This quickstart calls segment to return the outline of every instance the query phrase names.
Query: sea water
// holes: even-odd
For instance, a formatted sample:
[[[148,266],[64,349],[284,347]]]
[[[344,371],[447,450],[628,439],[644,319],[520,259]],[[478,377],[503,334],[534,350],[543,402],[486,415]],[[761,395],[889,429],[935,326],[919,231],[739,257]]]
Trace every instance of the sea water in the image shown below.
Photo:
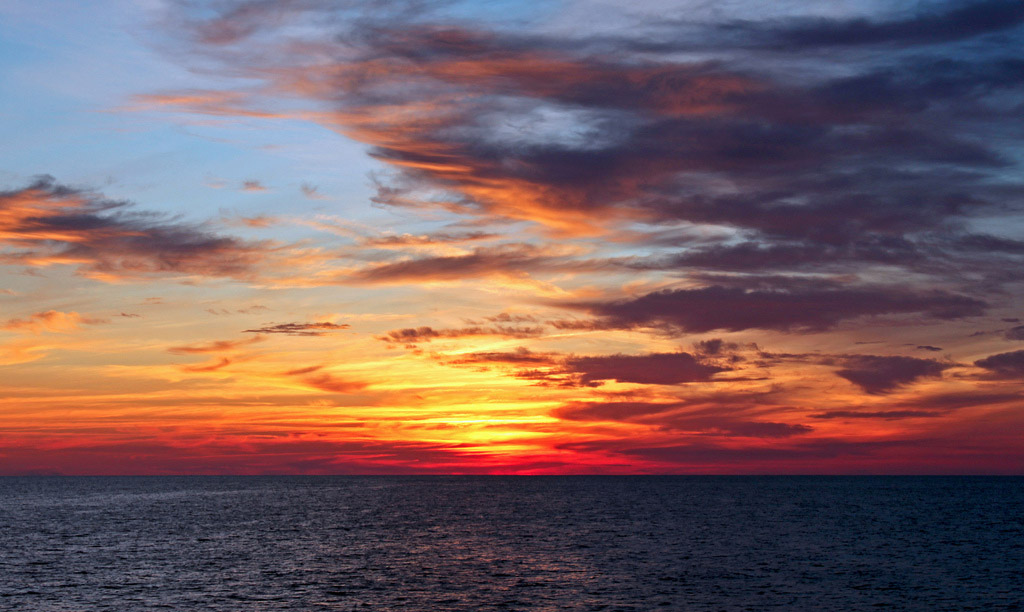
[[[1009,477],[282,477],[0,477],[0,609],[30,612],[114,610],[128,612],[166,609],[187,611],[352,610],[708,611],[729,610],[1019,610],[1024,604],[1024,479]]]

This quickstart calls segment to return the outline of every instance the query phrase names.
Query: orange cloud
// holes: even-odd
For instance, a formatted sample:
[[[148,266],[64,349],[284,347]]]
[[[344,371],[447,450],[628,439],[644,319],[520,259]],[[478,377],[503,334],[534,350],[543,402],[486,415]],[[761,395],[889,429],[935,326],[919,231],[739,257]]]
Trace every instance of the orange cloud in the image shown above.
[[[238,219],[241,224],[253,228],[266,228],[271,227],[277,223],[278,223],[278,219],[274,217],[266,215],[261,215],[253,217],[242,217]]]
[[[242,191],[251,192],[264,192],[269,189],[258,180],[247,180],[243,182]]]
[[[25,188],[0,192],[0,264],[44,267],[58,265],[75,266],[79,275],[106,282],[137,281],[156,276],[197,277],[222,277],[273,282],[275,273],[280,273],[284,282],[294,278],[296,270],[317,266],[334,259],[315,248],[281,244],[270,240],[252,241],[218,233],[206,225],[184,223],[164,215],[135,210],[131,202],[104,199],[100,194],[57,184],[51,177],[43,177]],[[269,224],[271,219],[253,221],[253,225]]]
[[[301,379],[304,384],[316,389],[332,393],[351,393],[362,390],[367,387],[367,383],[359,381],[354,381],[341,379],[327,373],[318,373],[304,376]]]
[[[261,336],[254,337],[241,340],[226,340],[216,341],[204,344],[190,345],[172,347],[168,349],[169,352],[179,354],[196,354],[215,353],[231,351],[263,341]]]
[[[254,110],[246,107],[248,96],[239,92],[200,90],[158,94],[142,94],[134,97],[136,104],[119,110],[130,110],[137,111],[150,110],[159,108],[181,110],[196,113],[232,117],[272,118],[281,116],[275,113]]]
[[[78,266],[81,274],[105,280],[113,280],[150,274],[169,273],[240,277],[252,275],[252,266],[266,256],[274,247],[270,242],[246,242],[236,238],[217,235],[203,228],[133,212],[127,202],[107,200],[96,194],[59,185],[48,176],[25,188],[0,193],[0,246],[7,246],[8,250],[0,252],[0,262],[36,266],[63,264]]]
[[[77,330],[82,324],[91,325],[108,322],[103,319],[84,317],[76,312],[64,312],[52,310],[37,312],[24,319],[11,319],[0,326],[3,330],[22,332],[30,332],[36,334],[47,332],[65,333]]]

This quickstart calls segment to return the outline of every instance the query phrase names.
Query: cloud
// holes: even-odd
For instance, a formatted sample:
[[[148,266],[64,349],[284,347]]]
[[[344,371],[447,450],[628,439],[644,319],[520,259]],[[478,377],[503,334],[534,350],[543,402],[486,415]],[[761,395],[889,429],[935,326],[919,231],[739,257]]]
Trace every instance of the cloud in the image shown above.
[[[736,473],[795,473],[817,474],[849,471],[850,465],[871,466],[873,457],[891,450],[922,446],[921,440],[885,440],[855,441],[825,438],[805,441],[796,444],[756,445],[741,446],[721,444],[703,440],[686,443],[665,442],[653,445],[638,441],[620,440],[603,440],[562,444],[558,448],[579,452],[595,452],[610,453],[616,456],[653,461],[662,466],[690,466],[715,472]]]
[[[896,405],[903,407],[913,407],[930,410],[935,410],[946,413],[965,408],[975,408],[999,405],[1021,401],[1022,395],[1018,392],[1001,392],[969,391],[967,392],[951,392],[921,396],[902,400]]]
[[[518,326],[490,325],[492,326],[475,326],[459,328],[438,329],[428,326],[422,326],[415,328],[406,328],[389,331],[383,336],[377,337],[381,340],[393,343],[402,343],[410,345],[431,341],[437,339],[448,339],[481,336],[494,336],[513,339],[534,337],[542,335],[546,332],[545,328],[538,326]]]
[[[218,219],[248,236],[318,232],[309,243],[254,241],[49,180],[0,193],[0,264],[51,267],[51,279],[17,278],[20,305],[67,272],[112,281],[202,278],[209,291],[168,292],[165,306],[133,306],[166,333],[171,318],[197,314],[195,324],[217,328],[209,314],[265,319],[220,342],[190,333],[162,347],[179,385],[119,399],[83,381],[88,390],[64,389],[87,427],[118,429],[144,412],[155,430],[128,442],[93,443],[83,429],[53,446],[71,441],[59,469],[124,470],[124,456],[138,458],[137,470],[338,472],[484,470],[498,462],[570,470],[891,472],[907,465],[951,472],[1021,464],[1016,438],[1024,358],[997,345],[1024,338],[1019,321],[1004,321],[978,339],[961,319],[1016,311],[1024,278],[1021,100],[1024,100],[1024,10],[1018,0],[857,4],[823,9],[819,3],[680,3],[669,10],[629,9],[630,19],[575,20],[568,26],[548,18],[565,7],[524,17],[470,7],[468,2],[160,1],[164,31],[152,33],[184,71],[237,91],[185,90],[137,97],[136,109],[202,114],[205,125],[237,119],[315,123],[354,140],[376,160],[371,203],[386,211],[359,216],[367,225],[323,215]],[[270,352],[270,335],[325,336],[349,325],[278,317],[278,323],[240,307],[265,298],[279,312],[307,310],[313,300],[343,299],[315,311],[371,310],[371,314],[338,314],[330,320],[367,320],[373,335],[414,352],[398,355],[386,345],[362,348],[393,355],[378,373],[358,347],[322,347],[343,360]],[[5,331],[61,331],[87,325],[76,313],[29,314],[44,307],[9,313]],[[11,334],[0,360],[29,361],[59,345],[52,337]],[[50,468],[43,446],[19,439],[1,450],[11,469]],[[46,362],[15,378],[25,411],[64,410],[31,386]],[[300,175],[274,185],[281,201],[326,198]],[[891,347],[908,355],[854,355],[861,343]],[[97,371],[131,376],[146,372],[111,362]],[[236,178],[223,186],[265,191],[263,181]],[[123,295],[106,306],[111,315],[143,298]],[[386,319],[432,317],[402,329],[389,329]],[[492,291],[516,283],[536,289],[531,296]],[[204,410],[232,407],[232,424]],[[244,439],[224,443],[227,429],[247,430]],[[453,442],[394,442],[385,435]],[[348,286],[349,291],[299,290],[299,287]],[[722,17],[742,4],[742,19]],[[175,406],[169,422],[155,410]]]
[[[325,365],[314,365],[294,369],[284,372],[284,376],[297,378],[304,385],[311,388],[331,393],[341,393],[348,394],[360,391],[368,387],[368,383],[362,381],[339,378],[332,374],[322,371]]]
[[[477,365],[500,364],[519,366],[554,366],[558,361],[558,355],[551,353],[539,353],[531,351],[524,347],[519,347],[512,351],[491,351],[475,352],[444,359],[445,363],[453,365]]]
[[[235,361],[227,357],[222,357],[205,364],[189,366],[183,366],[182,369],[189,372],[195,372],[199,373],[217,371],[230,365]]]
[[[81,325],[93,325],[108,322],[103,319],[84,317],[76,312],[64,312],[53,310],[34,313],[27,318],[21,319],[11,319],[0,325],[0,329],[9,331],[26,332],[37,334],[44,332],[66,333],[79,329]]]
[[[317,373],[301,377],[302,382],[306,385],[315,389],[331,393],[353,393],[368,387],[366,382],[348,380],[339,378],[327,373]]]
[[[268,191],[268,188],[259,181],[257,180],[245,180],[242,185],[242,191],[251,192],[263,192]]]
[[[439,233],[428,235],[417,235],[405,234],[399,235],[389,234],[365,239],[360,242],[361,245],[375,248],[390,249],[403,249],[421,247],[435,247],[441,245],[451,245],[501,238],[500,234],[479,231],[475,232],[455,233]]]
[[[58,345],[29,341],[26,339],[8,343],[0,344],[0,365],[12,365],[36,361],[47,356],[49,350],[63,348]]]
[[[625,383],[671,385],[694,382],[711,382],[713,375],[730,369],[701,362],[690,353],[678,352],[676,353],[654,353],[642,355],[624,355],[620,354],[604,356],[572,357],[565,360],[564,364],[567,369],[579,374],[581,383],[585,385],[594,382],[612,380]]]
[[[321,200],[328,199],[319,190],[317,186],[307,183],[303,183],[300,187],[302,194],[306,197],[313,200]]]
[[[873,411],[859,411],[837,410],[810,415],[811,418],[822,419],[867,419],[890,420],[898,420],[912,418],[931,418],[944,415],[940,412],[920,410],[895,410]]]
[[[168,348],[168,352],[179,354],[196,354],[215,353],[233,351],[246,346],[263,341],[263,337],[256,337],[240,340],[225,340],[215,341],[203,344],[186,345]]]
[[[601,401],[599,402],[574,402],[563,405],[553,411],[551,415],[560,419],[582,421],[630,421],[641,418],[668,413],[690,405],[686,402],[681,401],[665,402],[636,401]]]
[[[831,354],[821,353],[783,354],[758,351],[759,365],[768,367],[785,363],[812,363],[841,368],[834,372],[870,394],[885,394],[923,378],[940,377],[945,370],[955,367],[957,363],[905,356],[888,356],[853,354]]]
[[[278,219],[274,217],[266,215],[260,215],[253,217],[241,217],[237,220],[243,225],[252,228],[266,228],[271,227],[278,222]]]
[[[979,106],[987,91],[1020,87],[1016,58],[1000,40],[979,38],[975,54],[932,45],[1017,27],[1021,11],[1013,0],[925,10],[890,20],[806,18],[712,24],[704,30],[663,20],[613,36],[567,37],[428,21],[432,12],[366,11],[353,21],[351,11],[320,2],[281,8],[257,29],[250,20],[233,36],[231,53],[204,35],[194,36],[204,53],[223,59],[226,69],[270,79],[269,89],[321,103],[327,110],[312,117],[373,147],[373,155],[395,167],[402,179],[380,193],[379,201],[427,206],[434,202],[466,212],[535,220],[568,232],[587,232],[600,223],[593,214],[642,218],[654,215],[701,221],[719,220],[746,228],[775,222],[812,231],[811,219],[822,219],[822,232],[841,231],[843,221],[851,221],[849,235],[868,224],[887,230],[940,225],[943,217],[959,212],[950,198],[970,199],[934,174],[942,163],[981,168],[999,162],[999,154],[965,136],[970,127],[956,112]],[[782,64],[744,62],[737,53],[758,45],[796,54],[819,46],[892,44],[923,47],[918,57],[832,56],[827,60],[843,70],[804,71],[798,80]],[[337,30],[305,30],[320,54],[318,62],[279,48],[273,33],[290,22],[309,24],[325,16]],[[237,23],[242,7],[255,14],[264,10],[256,2],[189,25],[191,35]],[[743,198],[697,190],[710,173],[725,173]],[[230,99],[218,103],[191,93],[181,105],[215,115],[240,104]],[[989,193],[982,176],[967,178],[976,203]],[[874,184],[868,178],[883,169],[909,168],[915,161],[921,172],[889,171],[889,180]],[[699,49],[702,60],[680,60],[679,50]],[[935,114],[951,119],[941,134],[932,129]],[[453,195],[446,198],[416,198],[424,190]],[[923,180],[940,189],[930,192],[913,191]],[[343,31],[347,17],[354,31]],[[987,119],[1000,112],[990,106]]]
[[[966,2],[944,2],[936,6],[921,5],[918,13],[902,19],[874,20],[865,18],[845,19],[802,19],[792,23],[774,24],[770,21],[768,27],[750,22],[728,24],[727,31],[733,30],[744,35],[753,45],[769,47],[773,50],[792,53],[811,48],[845,47],[877,45],[891,46],[931,45],[958,41],[1012,29],[1024,23],[1024,6],[1013,0],[970,0]]]
[[[434,354],[434,358],[448,365],[466,365],[483,367],[498,366],[511,369],[511,374],[518,378],[534,381],[543,386],[576,387],[598,387],[610,381],[646,385],[679,385],[689,383],[715,382],[714,376],[719,373],[729,371],[733,368],[708,362],[703,358],[684,352],[663,353],[595,355],[588,356],[566,355],[553,352],[534,352],[522,346],[513,351],[484,351],[452,355]]]
[[[872,315],[916,314],[947,320],[982,314],[985,303],[974,298],[941,292],[913,292],[896,288],[880,287],[820,289],[797,288],[789,290],[747,290],[733,287],[712,286],[696,289],[668,289],[636,297],[613,301],[567,302],[561,305],[586,311],[599,318],[591,322],[560,322],[562,327],[591,326],[597,329],[626,329],[654,327],[673,333],[697,333],[718,330],[737,331],[749,329],[766,329],[784,331],[823,331],[834,327],[842,321]]]
[[[235,309],[221,308],[208,308],[204,310],[211,314],[221,316],[228,315],[236,313],[241,314],[252,314],[269,310],[271,309],[261,304],[255,304],[248,307]]]
[[[154,109],[175,110],[185,110],[189,112],[225,117],[272,118],[280,117],[279,113],[256,110],[247,107],[250,96],[242,92],[202,90],[193,89],[168,93],[139,94],[133,97],[135,104],[119,110],[141,111]],[[206,183],[210,188],[221,188],[226,186],[226,182],[214,178]]]
[[[891,404],[873,405],[869,409],[846,410],[832,410],[810,415],[814,419],[860,419],[895,420],[922,418],[934,418],[947,416],[956,411],[966,408],[987,408],[1020,402],[1022,398],[1019,393],[991,393],[972,391],[939,394],[914,397]]]
[[[1024,378],[1024,350],[1015,351],[997,354],[975,361],[974,365],[989,371],[989,376],[996,379],[1010,379],[1014,380]]]
[[[538,271],[571,273],[631,267],[688,277],[687,288],[613,303],[576,304],[600,317],[594,324],[617,327],[659,326],[677,332],[757,329],[818,332],[866,315],[914,315],[946,320],[979,314],[985,305],[978,296],[1020,277],[1024,248],[1010,236],[973,233],[972,223],[1024,209],[1024,193],[1012,144],[1020,137],[988,138],[1020,114],[1011,102],[1024,94],[1024,64],[1014,51],[1020,38],[1021,10],[1014,0],[916,6],[857,18],[812,16],[798,5],[786,6],[772,19],[699,22],[661,18],[610,33],[580,30],[569,37],[521,27],[492,27],[453,15],[435,4],[346,6],[314,1],[272,7],[243,1],[203,15],[184,9],[178,21],[186,50],[228,73],[261,81],[238,92],[188,91],[153,99],[167,106],[209,115],[272,116],[310,119],[368,145],[371,155],[392,169],[378,176],[375,204],[440,210],[490,223],[529,220],[563,237],[616,234],[625,222],[664,228],[662,232],[629,231],[639,250],[659,250],[627,261],[578,262],[575,255],[527,245],[504,245],[368,265],[336,282],[369,285],[448,281],[484,276],[513,279]],[[807,275],[808,287],[783,291],[695,282],[707,271],[760,275],[780,273]],[[367,240],[365,247],[430,248],[447,239],[404,236]],[[695,228],[670,245],[655,236],[683,226]],[[916,279],[907,286],[878,285],[895,272]],[[841,289],[815,276],[827,272],[847,276]]]
[[[261,262],[273,247],[270,242],[250,242],[216,234],[202,227],[155,214],[134,210],[130,202],[109,200],[97,194],[61,185],[50,177],[42,177],[27,187],[0,192],[0,263],[11,265],[45,266],[63,264],[77,267],[80,274],[103,280],[129,279],[159,274],[214,276],[239,278],[252,277],[256,263]]]
[[[330,322],[315,322],[311,323],[292,323],[270,324],[258,328],[245,330],[242,333],[278,334],[282,334],[294,336],[321,336],[328,332],[349,329],[351,325],[345,324],[338,324]]]
[[[899,356],[853,355],[841,358],[840,362],[843,368],[836,371],[837,375],[857,385],[869,393],[876,394],[888,392],[924,377],[938,377],[945,370],[954,365],[933,360]]]
[[[38,473],[77,475],[196,474],[224,475],[307,474],[387,474],[448,473],[461,466],[469,453],[457,443],[421,442],[407,440],[367,439],[352,435],[349,439],[298,432],[291,435],[261,435],[257,433],[243,433],[212,435],[199,446],[194,440],[181,440],[170,436],[156,437],[149,431],[142,434],[105,434],[77,438],[72,445],[58,437],[52,437],[42,444],[30,445],[1,443],[0,450],[6,459],[0,470],[3,475],[20,475]],[[358,430],[360,424],[356,423],[349,429]],[[133,457],[126,463],[125,456]]]
[[[691,435],[706,436],[770,438],[785,438],[809,433],[814,429],[808,425],[750,419],[743,414],[751,408],[759,394],[717,393],[672,402],[626,401],[575,402],[563,405],[552,412],[552,416],[565,420],[590,422],[613,421],[651,425],[663,431],[687,432]]]
[[[1009,340],[1024,340],[1024,325],[1020,326],[1016,326],[1010,329],[1005,332],[1004,337]]]
[[[701,340],[694,344],[694,348],[696,352],[702,355],[712,356],[716,356],[728,351],[735,351],[740,347],[734,343],[726,342],[719,338],[711,338],[713,339]]]
[[[521,277],[527,271],[578,270],[584,268],[585,264],[569,259],[564,250],[552,247],[541,247],[525,244],[505,244],[492,247],[474,247],[471,252],[462,254],[422,257],[375,264],[352,272],[342,280],[348,283],[383,284],[396,284],[447,281],[457,281],[469,278],[498,277]],[[369,246],[388,246],[384,243],[378,242]]]

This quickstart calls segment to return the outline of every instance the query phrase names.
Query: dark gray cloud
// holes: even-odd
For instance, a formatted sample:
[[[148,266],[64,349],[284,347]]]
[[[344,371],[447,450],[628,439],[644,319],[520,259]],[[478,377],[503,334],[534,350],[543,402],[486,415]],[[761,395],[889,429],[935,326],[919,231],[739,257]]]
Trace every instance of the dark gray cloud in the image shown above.
[[[730,358],[734,356],[731,353],[740,348],[738,344],[725,341],[719,338],[713,338],[711,339],[701,340],[694,344],[694,349],[698,354],[706,356],[718,356],[730,353]]]
[[[974,365],[989,371],[989,377],[1000,379],[1006,379],[1015,380],[1024,379],[1024,350],[1008,352],[992,355],[974,362]]]
[[[902,291],[896,288],[873,287],[842,289],[747,290],[732,287],[712,286],[698,289],[665,290],[618,301],[564,303],[566,307],[584,310],[598,317],[592,321],[559,323],[567,327],[574,326],[627,329],[645,327],[657,327],[676,333],[721,330],[769,329],[785,331],[819,331],[831,328],[842,321],[869,315],[919,314],[942,319],[954,319],[981,314],[985,305],[982,301],[964,296],[935,291],[924,293]]]
[[[566,359],[564,364],[567,369],[579,374],[581,383],[585,385],[593,382],[613,380],[620,382],[647,384],[670,385],[692,382],[709,382],[715,374],[729,370],[727,368],[702,362],[688,352],[654,353],[642,355],[624,355],[620,354],[603,356],[573,357]]]
[[[843,47],[873,45],[904,46],[948,43],[1013,29],[1024,23],[1024,6],[1015,0],[971,0],[936,4],[921,3],[917,13],[900,18],[880,19],[857,18],[851,19],[801,19],[791,23],[734,23],[727,29],[739,31],[752,44],[765,46],[777,51],[798,52],[811,48]]]
[[[970,222],[1024,209],[1024,193],[1014,149],[1024,137],[1018,121],[1024,89],[1024,62],[1016,51],[1024,41],[1024,10],[1016,0],[922,3],[856,19],[799,16],[702,24],[664,19],[621,32],[564,37],[468,21],[433,3],[353,6],[314,1],[270,7],[262,3],[229,3],[215,16],[186,12],[189,38],[232,73],[270,79],[266,91],[310,97],[328,109],[319,120],[368,144],[373,156],[391,165],[395,173],[380,183],[377,204],[437,208],[491,220],[512,218],[534,221],[564,233],[588,233],[615,221],[708,225],[731,230],[725,237],[677,244],[675,253],[656,253],[631,265],[692,275],[702,271],[862,273],[873,268],[914,272],[931,287],[987,292],[1022,275],[1024,248],[1013,236],[971,233]],[[384,263],[356,272],[352,282],[385,283],[564,268],[570,263],[529,248],[478,248],[469,254]],[[312,66],[280,46],[272,31],[292,21],[329,27],[305,29],[323,60]],[[815,315],[818,299],[792,300],[786,306],[806,312],[766,323],[770,329],[824,328],[855,314]],[[863,312],[933,312],[932,306],[895,306],[919,301],[924,285],[899,296],[894,288]],[[680,60],[686,50],[700,50],[700,60]],[[739,329],[748,323],[727,321],[720,329]],[[224,112],[205,105],[195,107],[196,112]],[[960,313],[979,310],[961,302]]]
[[[440,281],[450,281],[499,275],[517,275],[524,271],[582,269],[585,265],[556,252],[525,244],[505,244],[492,247],[479,247],[466,254],[421,257],[394,262],[374,264],[352,273],[346,279],[346,283],[393,284]]]
[[[923,378],[940,377],[944,371],[959,364],[899,355],[891,356],[854,354],[800,353],[773,353],[759,350],[756,365],[768,367],[785,363],[810,363],[840,368],[835,373],[871,394],[885,394]],[[920,408],[916,403],[905,407],[913,409]],[[947,397],[955,398],[960,396],[955,394]]]
[[[675,385],[698,382],[713,382],[715,374],[728,371],[732,368],[707,361],[700,357],[684,352],[627,355],[621,354],[586,356],[567,355],[556,353],[539,353],[521,347],[514,351],[506,352],[476,352],[450,357],[439,355],[435,357],[448,365],[468,365],[482,367],[500,366],[512,369],[511,374],[515,377],[533,381],[544,386],[579,387],[596,387],[610,381],[650,385]]]
[[[1011,340],[1024,340],[1024,326],[1015,326],[1004,333],[1004,338]]]
[[[924,377],[936,377],[941,375],[944,370],[951,368],[953,364],[939,362],[934,360],[900,356],[855,355],[841,358],[840,362],[843,368],[836,371],[837,375],[857,385],[869,393],[876,394],[888,392]]]

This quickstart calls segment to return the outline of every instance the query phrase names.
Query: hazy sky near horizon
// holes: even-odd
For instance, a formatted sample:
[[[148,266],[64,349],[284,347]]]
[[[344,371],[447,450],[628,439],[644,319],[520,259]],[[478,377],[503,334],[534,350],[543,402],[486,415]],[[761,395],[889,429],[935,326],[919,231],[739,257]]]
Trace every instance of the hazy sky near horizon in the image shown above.
[[[3,0],[0,8],[0,474],[325,473],[1024,473],[1024,58],[1024,5],[1019,0],[811,2],[539,0],[535,2],[106,0],[87,3]]]

